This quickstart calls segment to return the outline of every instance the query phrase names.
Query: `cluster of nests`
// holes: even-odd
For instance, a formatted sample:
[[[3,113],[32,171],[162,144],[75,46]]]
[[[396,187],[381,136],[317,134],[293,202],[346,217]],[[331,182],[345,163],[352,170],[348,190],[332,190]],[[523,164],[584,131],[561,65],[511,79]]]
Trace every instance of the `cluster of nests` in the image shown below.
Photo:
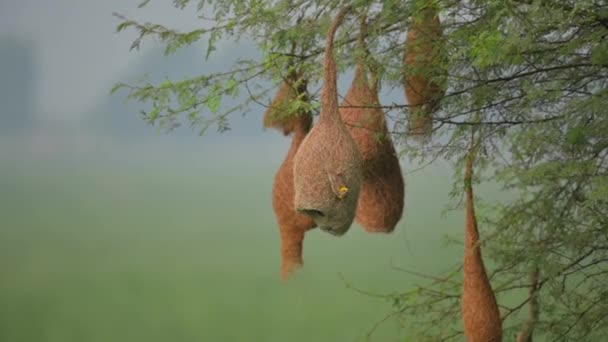
[[[286,279],[303,264],[302,253],[305,233],[317,227],[335,236],[342,236],[355,221],[369,233],[391,233],[402,217],[404,205],[404,181],[399,162],[378,98],[378,78],[374,69],[361,60],[356,67],[353,81],[342,103],[338,105],[336,66],[333,51],[335,32],[349,10],[348,6],[340,11],[328,30],[323,69],[323,81],[321,93],[321,109],[318,121],[313,125],[312,114],[301,106],[291,106],[294,101],[308,101],[306,75],[291,68],[264,116],[264,126],[275,128],[292,137],[291,146],[275,177],[273,188],[273,204],[281,239],[281,278]],[[428,137],[433,129],[433,114],[445,92],[445,85],[438,72],[432,70],[440,56],[436,42],[441,39],[442,32],[437,10],[430,6],[420,11],[421,15],[412,21],[408,31],[404,54],[404,91],[410,109],[409,135]],[[471,184],[472,156],[467,166],[465,244],[462,313],[467,341],[499,341],[502,334],[500,317],[495,297],[488,280],[478,244],[479,239],[473,206],[473,198]],[[365,50],[365,18],[362,18],[359,43]],[[471,156],[475,150],[471,145]]]
[[[264,126],[275,128],[292,137],[291,146],[275,177],[273,188],[273,205],[280,230],[282,263],[281,274],[284,279],[302,265],[302,246],[305,232],[316,227],[333,235],[343,235],[355,221],[368,232],[391,233],[402,217],[404,204],[404,182],[399,162],[378,97],[378,75],[363,57],[356,67],[352,84],[339,107],[338,105],[336,64],[333,55],[333,43],[335,32],[345,14],[342,10],[328,31],[323,71],[323,84],[321,94],[321,113],[314,127],[311,113],[302,106],[292,106],[293,101],[309,101],[306,76],[292,67],[264,115]],[[444,91],[433,77],[425,77],[419,70],[434,63],[434,41],[441,33],[438,16],[427,11],[424,15],[430,18],[425,26],[422,21],[414,21],[409,30],[403,62],[419,73],[406,72],[404,76],[405,95],[411,108],[409,130],[412,135],[429,135],[432,129],[432,115]],[[366,19],[362,18],[359,40],[362,50],[366,51],[365,42]]]

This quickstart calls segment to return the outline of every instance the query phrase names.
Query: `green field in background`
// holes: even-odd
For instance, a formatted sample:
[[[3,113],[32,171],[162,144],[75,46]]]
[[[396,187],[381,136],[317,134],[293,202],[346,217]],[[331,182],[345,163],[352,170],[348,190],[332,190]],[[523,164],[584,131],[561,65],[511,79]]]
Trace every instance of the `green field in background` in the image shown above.
[[[356,225],[341,239],[315,230],[308,234],[305,243],[305,270],[285,285],[279,282],[279,241],[271,205],[271,183],[277,163],[190,163],[152,162],[128,163],[100,161],[78,162],[23,161],[5,164],[0,172],[2,224],[0,232],[0,341],[23,342],[108,341],[360,341],[375,323],[390,312],[390,301],[366,296],[346,287],[342,277],[358,287],[376,293],[404,292],[420,280],[391,268],[391,264],[416,271],[431,272],[449,269],[461,261],[460,248],[443,246],[443,235],[449,233],[458,238],[462,230],[462,216],[457,213],[441,217],[450,187],[449,171],[436,168],[406,176],[406,212],[396,231],[390,235],[370,235]],[[374,341],[394,341],[408,334],[395,321],[389,321],[372,336]]]

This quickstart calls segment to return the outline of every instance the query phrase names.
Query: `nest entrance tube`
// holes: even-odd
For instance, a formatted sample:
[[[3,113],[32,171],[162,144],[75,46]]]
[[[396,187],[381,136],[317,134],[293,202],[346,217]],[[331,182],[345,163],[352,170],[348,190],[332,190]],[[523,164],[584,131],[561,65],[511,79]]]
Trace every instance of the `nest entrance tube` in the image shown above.
[[[445,60],[441,43],[443,36],[438,11],[428,0],[422,0],[426,7],[422,8],[419,16],[413,18],[407,34],[404,57],[404,91],[409,107],[408,132],[410,136],[423,140],[429,138],[432,133],[433,125],[433,114],[438,109],[440,99],[445,95],[445,72],[444,68]]]
[[[281,131],[286,135],[292,135],[292,141],[286,157],[275,175],[272,191],[272,200],[273,208],[278,225],[281,241],[281,277],[284,281],[295,271],[303,265],[303,243],[305,232],[316,227],[314,221],[308,216],[298,212],[294,208],[293,159],[298,149],[311,127],[312,123],[312,116],[310,112],[301,110],[290,114],[288,109],[291,102],[297,98],[306,101],[308,100],[305,80],[294,72],[289,74],[283,82],[271,104],[265,113],[263,119],[264,127],[270,127]]]
[[[357,66],[352,84],[343,101],[340,114],[359,150],[362,159],[363,177],[355,220],[368,232],[376,232],[387,233],[392,232],[402,216],[404,204],[404,182],[399,162],[387,126],[384,113],[381,109],[377,91],[378,87],[378,75],[373,70],[372,75],[373,82],[372,86],[368,83],[367,74],[364,62],[360,61]],[[359,45],[365,52],[366,19],[364,15],[361,20],[361,30],[359,38]]]
[[[321,112],[317,123],[303,141],[295,156],[293,170],[295,194],[294,205],[295,209],[311,217],[322,230],[336,236],[342,235],[348,231],[354,221],[361,184],[362,174],[361,159],[357,146],[341,120],[338,111],[337,86],[337,74],[336,65],[333,54],[333,46],[335,32],[351,7],[347,6],[339,11],[328,30],[323,69],[323,82],[321,94]]]

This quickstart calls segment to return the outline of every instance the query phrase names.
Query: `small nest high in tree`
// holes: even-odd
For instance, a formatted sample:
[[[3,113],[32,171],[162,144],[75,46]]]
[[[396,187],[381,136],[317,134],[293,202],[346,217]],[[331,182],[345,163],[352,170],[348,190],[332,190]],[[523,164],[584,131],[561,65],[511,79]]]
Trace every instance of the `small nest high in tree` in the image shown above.
[[[404,57],[404,86],[405,94],[409,107],[409,135],[423,140],[431,136],[433,125],[433,113],[438,109],[440,99],[445,95],[445,57],[441,44],[443,36],[438,11],[429,0],[419,0],[424,7],[420,10],[419,15],[412,17],[412,21],[407,34]]]
[[[291,103],[297,99],[308,101],[306,82],[293,71],[284,81],[264,115],[264,127],[277,129],[285,135],[292,135],[292,141],[285,159],[275,175],[272,192],[272,200],[275,216],[278,224],[281,241],[281,277],[284,281],[295,271],[303,266],[303,243],[305,232],[316,227],[314,221],[308,216],[298,212],[294,208],[294,198],[295,194],[293,178],[293,159],[298,149],[311,127],[312,123],[312,114],[306,110],[290,111]]]
[[[362,158],[363,178],[355,219],[367,232],[391,233],[402,216],[404,204],[404,182],[400,166],[387,126],[384,112],[379,108],[378,87],[378,78],[374,72],[371,88],[368,82],[366,72],[363,62],[358,62],[352,84],[345,97],[340,110],[340,114],[359,150]],[[365,16],[361,20],[361,30],[359,41],[361,48],[366,52],[365,43]]]
[[[355,216],[362,178],[361,159],[357,146],[340,118],[338,111],[337,84],[337,74],[336,65],[333,54],[333,43],[336,30],[343,20],[350,6],[346,6],[339,12],[328,30],[323,71],[323,82],[321,94],[321,112],[317,123],[303,141],[295,156],[294,165],[295,209],[310,216],[322,230],[336,236],[344,235],[351,226]]]
[[[463,270],[463,285],[461,305],[461,310],[465,337],[468,342],[500,342],[502,338],[502,323],[496,299],[486,272],[479,244],[479,234],[473,202],[472,171],[475,154],[474,138],[472,139],[467,160],[464,179],[466,203],[465,216],[465,236]]]
[[[308,122],[309,127],[312,125],[312,114],[308,111],[303,111],[298,108],[294,108],[293,104],[295,100],[308,101],[307,84],[306,79],[292,69],[285,78],[270,105],[266,110],[263,117],[263,124],[265,128],[273,128],[283,132],[286,136],[296,132],[296,128],[303,122]]]

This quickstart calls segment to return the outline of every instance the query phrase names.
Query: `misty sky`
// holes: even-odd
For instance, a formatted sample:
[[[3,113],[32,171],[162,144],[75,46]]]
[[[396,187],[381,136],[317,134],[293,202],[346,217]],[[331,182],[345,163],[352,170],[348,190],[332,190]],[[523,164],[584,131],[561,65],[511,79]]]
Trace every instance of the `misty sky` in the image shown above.
[[[231,132],[218,134],[214,125],[203,137],[198,137],[198,130],[185,127],[168,134],[160,134],[141,119],[138,114],[141,109],[149,108],[149,104],[132,101],[125,103],[126,91],[111,95],[110,90],[116,82],[134,82],[149,73],[156,82],[161,78],[179,79],[229,69],[237,54],[251,56],[257,52],[251,43],[217,42],[215,51],[208,62],[204,61],[206,42],[202,42],[193,47],[182,49],[167,59],[162,54],[163,45],[151,39],[145,40],[139,51],[128,51],[137,33],[131,30],[116,33],[116,27],[121,21],[111,14],[116,12],[139,21],[159,23],[180,30],[190,30],[207,24],[197,17],[196,4],[183,10],[175,8],[172,0],[153,0],[143,9],[137,8],[141,0],[70,1],[66,0],[45,1],[37,0],[0,0],[0,75],[0,102],[5,104],[0,115],[0,155],[4,158],[15,150],[20,157],[26,151],[48,155],[69,153],[100,158],[104,155],[124,153],[126,160],[141,159],[146,155],[157,161],[167,159],[166,155],[197,153],[197,160],[217,161],[223,158],[218,149],[233,151],[233,146],[245,143],[261,142],[273,149],[273,159],[279,160],[289,145],[287,139],[277,132],[265,132],[261,123],[262,107],[252,109],[251,115],[243,117],[237,113],[230,118]],[[247,149],[241,148],[237,154],[242,157],[259,153],[251,144]],[[237,155],[233,152],[225,158]]]
[[[140,51],[128,51],[137,34],[132,29],[117,34],[116,27],[121,21],[111,14],[116,12],[139,21],[157,23],[184,31],[209,24],[198,18],[196,3],[183,10],[175,8],[172,0],[153,0],[142,9],[137,8],[141,0],[70,1],[66,0],[45,1],[37,0],[0,0],[0,47],[15,66],[0,65],[9,72],[0,81],[1,87],[12,87],[12,92],[3,91],[5,100],[22,111],[5,110],[4,118],[20,120],[22,114],[31,118],[24,119],[23,125],[31,121],[43,122],[45,135],[54,139],[71,139],[66,136],[75,133],[82,136],[78,143],[66,140],[67,145],[83,145],[85,140],[99,146],[99,138],[115,141],[118,136],[140,139],[145,137],[163,144],[156,131],[139,118],[138,112],[149,105],[133,101],[124,105],[125,91],[110,97],[109,91],[116,82],[133,82],[149,72],[157,82],[161,76],[176,79],[214,72],[228,70],[236,57],[251,57],[256,54],[255,46],[246,40],[236,43],[228,41],[218,42],[217,49],[207,62],[203,61],[207,42],[199,42],[196,46],[183,49],[168,58],[162,56],[163,45],[151,39],[144,40]],[[262,106],[254,106],[243,119],[237,112],[230,117],[231,132],[219,138],[223,143],[238,138],[249,141],[262,139],[274,143],[286,144],[281,134],[264,134],[261,123]],[[381,97],[391,102],[403,102],[402,89],[391,92],[385,90]],[[348,73],[339,78],[340,93],[344,93],[352,80],[352,73]],[[204,140],[208,142],[219,137],[210,131]],[[181,130],[181,135],[196,137],[197,132]],[[12,53],[14,45],[23,51]],[[24,89],[13,87],[17,82]],[[49,124],[56,128],[48,131]],[[48,144],[45,139],[42,145]]]
[[[121,80],[121,76],[140,57],[156,45],[153,41],[148,41],[139,52],[135,51],[129,52],[129,47],[135,35],[131,32],[115,33],[115,27],[120,21],[111,14],[116,12],[146,21],[162,23],[172,27],[187,29],[201,24],[194,11],[174,9],[171,1],[153,1],[143,9],[137,9],[140,0],[73,1],[67,0],[43,1],[37,0],[1,0],[0,5],[0,39],[9,37],[25,41],[33,47],[35,54],[36,73],[34,107],[36,112],[59,119],[77,119],[86,112],[87,107],[108,96],[108,91],[114,83]]]

